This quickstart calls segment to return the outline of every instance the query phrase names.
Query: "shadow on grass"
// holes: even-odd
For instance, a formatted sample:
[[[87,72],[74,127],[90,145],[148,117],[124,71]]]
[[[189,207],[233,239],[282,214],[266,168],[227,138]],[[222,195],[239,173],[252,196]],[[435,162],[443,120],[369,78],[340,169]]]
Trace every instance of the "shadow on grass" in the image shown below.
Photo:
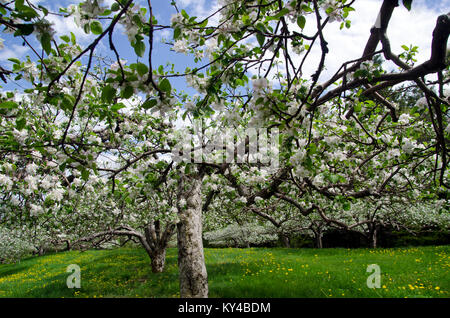
[[[35,288],[25,294],[24,297],[31,298],[62,298],[60,297],[67,298],[72,297],[76,289],[71,289],[67,287],[66,282],[67,276],[63,274],[52,277],[52,281],[46,281],[44,285],[40,287]]]
[[[25,264],[21,266],[19,266],[16,264],[7,264],[9,265],[4,265],[6,266],[10,265],[16,267],[9,269],[4,269],[0,268],[0,278],[6,276],[17,274],[21,272],[26,271],[29,267],[29,266]]]

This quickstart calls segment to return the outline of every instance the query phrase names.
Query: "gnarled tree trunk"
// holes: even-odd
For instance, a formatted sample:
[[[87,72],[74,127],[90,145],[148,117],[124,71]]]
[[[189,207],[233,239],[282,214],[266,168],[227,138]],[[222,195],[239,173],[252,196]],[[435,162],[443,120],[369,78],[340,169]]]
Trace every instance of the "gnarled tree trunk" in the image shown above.
[[[163,249],[157,250],[153,252],[150,256],[151,260],[151,264],[152,272],[155,273],[159,273],[163,272],[165,264],[166,254],[166,250],[165,248]]]
[[[156,220],[149,223],[145,228],[145,244],[143,244],[151,260],[151,267],[153,273],[159,273],[163,272],[165,264],[167,246],[170,239],[174,232],[175,225],[171,223],[166,225],[165,231],[161,231],[160,221]]]
[[[281,235],[280,233],[280,238],[282,242],[283,246],[283,247],[288,248],[290,248],[290,239],[288,235],[283,233]]]
[[[379,226],[375,225],[372,232],[371,241],[371,247],[373,248],[377,248],[378,243],[377,240],[378,231],[378,227]]]
[[[375,223],[369,223],[368,226],[369,230],[367,235],[366,236],[369,242],[370,247],[373,248],[377,248],[378,244],[377,239],[378,235],[379,225]]]
[[[202,175],[200,174],[194,176],[184,177],[180,184],[181,188],[179,194],[179,200],[183,199],[187,202],[185,206],[178,206],[178,212],[180,221],[177,225],[178,239],[178,259],[180,283],[180,296],[183,298],[204,298],[208,297],[208,287],[207,274],[204,256],[202,237],[202,199],[201,195]]]
[[[314,233],[315,235],[315,247],[318,248],[323,248],[323,243],[322,236],[323,236],[321,232],[317,232],[319,233]]]
[[[150,261],[152,272],[157,273],[163,272],[165,263],[165,259],[167,246],[170,239],[174,233],[175,227],[175,223],[167,223],[163,232],[161,229],[160,220],[153,221],[152,219],[144,228],[144,234],[127,226],[121,226],[117,228],[97,233],[87,237],[83,237],[72,243],[71,246],[73,247],[82,243],[83,242],[94,242],[97,238],[101,241],[106,241],[115,236],[124,236],[137,238],[146,251],[150,258]]]

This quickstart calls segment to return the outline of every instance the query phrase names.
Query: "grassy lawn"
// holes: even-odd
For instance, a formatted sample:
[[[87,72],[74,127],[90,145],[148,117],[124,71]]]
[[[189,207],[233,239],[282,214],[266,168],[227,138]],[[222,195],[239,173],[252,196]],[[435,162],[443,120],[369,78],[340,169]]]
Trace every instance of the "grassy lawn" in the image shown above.
[[[391,249],[283,249],[279,248],[223,249],[204,249],[209,277],[210,297],[245,297],[294,298],[353,297],[450,297],[450,246],[399,248]],[[152,274],[149,265],[149,260],[143,249],[122,248],[113,250],[94,250],[83,252],[74,251],[30,258],[15,264],[0,265],[0,297],[178,297],[177,249],[168,249],[166,271],[161,274]],[[78,264],[81,269],[81,289],[70,289],[66,287],[66,267],[71,264]],[[370,274],[365,271],[368,264],[378,264],[381,269],[381,289],[369,289],[365,281]]]

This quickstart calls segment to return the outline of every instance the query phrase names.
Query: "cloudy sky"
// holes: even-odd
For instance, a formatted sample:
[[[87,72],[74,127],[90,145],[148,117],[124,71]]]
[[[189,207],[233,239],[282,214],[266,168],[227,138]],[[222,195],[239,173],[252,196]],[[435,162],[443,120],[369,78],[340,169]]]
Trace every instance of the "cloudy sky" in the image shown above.
[[[401,45],[415,45],[419,47],[418,63],[426,61],[430,55],[431,35],[439,15],[450,11],[450,0],[414,0],[412,10],[408,11],[402,5],[395,9],[388,29],[388,35],[390,39],[393,52],[397,54],[402,52]],[[360,57],[370,33],[370,29],[375,22],[382,0],[356,0],[354,6],[356,11],[351,13],[352,28],[339,30],[340,22],[334,22],[326,28],[325,37],[329,44],[330,53],[326,56],[326,64],[327,68],[322,75],[322,79],[331,75],[346,61]],[[27,55],[32,55],[32,51],[15,38],[0,35],[5,41],[5,46],[0,52],[0,66],[7,66],[11,63],[6,59],[13,57],[23,58]],[[170,51],[168,45],[160,45],[155,48],[154,61],[155,65],[164,64],[169,61],[180,66],[179,70],[183,70],[185,66],[192,64],[192,59],[182,54],[176,54]],[[210,14],[218,5],[216,0],[176,0],[178,7],[183,8],[192,15],[204,17]],[[72,32],[76,34],[80,43],[87,45],[92,39],[93,35],[87,35],[79,28],[75,24],[72,19],[65,19],[55,16],[50,16],[49,18],[60,35]],[[169,24],[171,15],[176,12],[168,0],[152,0],[154,11],[159,23]],[[119,45],[121,55],[125,58],[135,59],[123,30],[119,29],[115,33],[115,40]],[[35,3],[50,6],[55,10],[59,7],[66,7],[72,3],[77,3],[81,1],[67,0],[34,0]],[[311,52],[313,57],[306,67],[304,75],[313,74],[317,65],[313,58],[320,59],[320,49],[317,45],[316,51]],[[307,21],[304,34],[312,34],[315,21]],[[157,39],[167,38],[170,40],[171,34],[167,31],[157,34]],[[102,51],[106,54],[111,54],[105,44]],[[104,3],[109,5],[115,0],[105,0]],[[141,0],[143,7],[148,2]]]

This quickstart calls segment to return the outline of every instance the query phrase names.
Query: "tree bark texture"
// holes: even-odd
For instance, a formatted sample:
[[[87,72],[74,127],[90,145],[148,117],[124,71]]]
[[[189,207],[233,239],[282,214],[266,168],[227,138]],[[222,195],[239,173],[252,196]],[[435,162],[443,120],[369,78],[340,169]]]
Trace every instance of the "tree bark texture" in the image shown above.
[[[160,273],[164,271],[165,262],[167,245],[174,232],[174,224],[171,223],[166,225],[166,227],[164,231],[161,230],[161,226],[160,221],[156,220],[157,221],[152,221],[146,226],[145,231],[145,244],[143,244],[151,260],[151,267],[153,273]]]
[[[204,256],[202,236],[202,199],[201,195],[202,175],[187,177],[185,179],[186,184],[182,184],[183,189],[180,192],[180,197],[186,201],[186,205],[177,207],[180,221],[177,225],[178,237],[178,259],[180,282],[180,296],[183,298],[204,298],[208,297],[208,287],[207,274]]]
[[[164,247],[164,249],[153,251],[150,257],[151,259],[151,264],[152,272],[155,273],[160,273],[164,271],[165,262],[166,256],[166,250]]]

